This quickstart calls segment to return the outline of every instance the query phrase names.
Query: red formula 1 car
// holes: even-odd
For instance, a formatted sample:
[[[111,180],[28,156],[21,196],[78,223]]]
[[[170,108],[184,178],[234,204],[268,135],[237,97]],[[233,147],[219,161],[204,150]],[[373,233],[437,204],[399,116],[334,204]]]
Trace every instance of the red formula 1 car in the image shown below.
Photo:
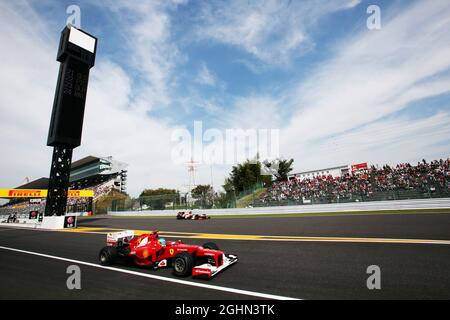
[[[217,247],[217,245],[211,242],[206,243],[202,246],[184,244],[181,240],[175,241],[167,241],[159,236],[157,231],[147,234],[135,236],[133,231],[124,231],[122,232],[111,233],[107,235],[107,246],[102,249],[99,254],[100,265],[111,265],[120,259],[125,259],[132,260],[136,266],[150,267],[157,269],[172,266],[174,275],[181,276],[193,275],[191,276],[210,278],[238,261],[237,255],[226,254]]]

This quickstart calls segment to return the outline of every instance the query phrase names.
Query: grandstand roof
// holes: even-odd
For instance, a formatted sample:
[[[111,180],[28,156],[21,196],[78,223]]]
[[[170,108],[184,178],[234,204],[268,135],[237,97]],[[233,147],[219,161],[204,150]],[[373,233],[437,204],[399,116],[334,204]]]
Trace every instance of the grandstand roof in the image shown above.
[[[89,184],[96,183],[100,183],[115,176],[125,169],[128,165],[122,162],[113,160],[112,157],[107,157],[103,158],[92,156],[88,156],[72,163],[70,181],[72,186],[81,187],[89,187]],[[22,185],[15,189],[48,189],[49,179],[44,177]]]
[[[28,183],[24,184],[20,186],[16,187],[16,189],[48,189],[49,182],[48,178],[43,177],[38,179],[37,179]],[[100,160],[98,157],[90,156],[86,156],[88,157],[83,158],[72,163],[71,168],[72,170],[77,168]]]
[[[49,180],[48,178],[42,177],[42,178],[35,180],[20,186],[15,189],[46,189],[48,188]]]
[[[30,182],[17,187],[15,188],[18,189],[48,189],[49,182],[48,178],[43,177],[41,178],[40,178]],[[97,157],[92,156],[88,156],[84,158],[83,158],[72,163],[71,168],[72,170],[82,166],[88,164],[98,161],[100,159]]]
[[[100,158],[92,156],[86,156],[88,157],[83,158],[72,163],[71,168],[72,170],[85,165],[88,164],[95,162],[100,160]]]

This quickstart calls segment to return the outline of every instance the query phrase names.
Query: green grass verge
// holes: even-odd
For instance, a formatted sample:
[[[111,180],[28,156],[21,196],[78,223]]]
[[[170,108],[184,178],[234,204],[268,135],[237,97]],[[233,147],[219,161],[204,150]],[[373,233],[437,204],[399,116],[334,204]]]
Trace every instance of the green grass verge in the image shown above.
[[[381,215],[404,214],[419,214],[442,213],[450,213],[450,208],[443,209],[418,209],[410,210],[412,209],[400,210],[390,210],[368,211],[332,212],[310,213],[277,214],[257,214],[235,215],[216,215],[210,217],[213,219],[220,218],[250,218],[273,217],[303,217],[326,216],[332,216],[363,215]],[[122,218],[129,219],[127,218],[136,219],[142,218],[149,219],[175,219],[175,216],[171,215],[172,216],[112,216],[110,217],[121,219]]]
[[[236,201],[236,207],[239,208],[245,208],[252,203],[254,199],[258,199],[261,195],[263,193],[266,191],[266,188],[261,188],[252,193],[241,198]]]

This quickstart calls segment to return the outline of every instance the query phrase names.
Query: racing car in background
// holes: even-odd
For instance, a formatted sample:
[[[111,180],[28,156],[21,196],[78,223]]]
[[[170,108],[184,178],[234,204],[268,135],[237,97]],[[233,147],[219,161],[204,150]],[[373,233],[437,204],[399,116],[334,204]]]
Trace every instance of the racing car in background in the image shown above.
[[[140,235],[135,235],[131,229],[127,231],[117,232],[107,234],[107,246],[101,249],[99,256],[100,264],[110,266],[122,259],[128,261],[132,261],[135,265],[143,267],[150,267],[156,270],[165,267],[172,267],[174,275],[183,277],[191,275],[197,277],[211,278],[217,274],[238,261],[237,255],[226,254],[218,248],[216,244],[212,242],[208,242],[201,246],[185,244],[180,240],[176,241],[167,241],[163,238],[159,237],[158,231]]]
[[[176,218],[179,220],[203,220],[210,219],[210,217],[205,214],[196,214],[192,213],[192,211],[187,212],[183,211],[179,211],[181,212],[178,212]]]

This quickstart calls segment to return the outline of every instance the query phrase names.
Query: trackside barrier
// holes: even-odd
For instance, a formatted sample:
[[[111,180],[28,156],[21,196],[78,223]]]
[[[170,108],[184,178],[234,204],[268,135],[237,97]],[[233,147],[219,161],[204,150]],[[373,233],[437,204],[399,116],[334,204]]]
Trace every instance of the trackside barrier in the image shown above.
[[[338,212],[377,211],[427,209],[445,209],[450,208],[450,198],[445,198],[441,199],[427,199],[405,200],[380,201],[372,202],[359,202],[335,204],[324,204],[310,205],[290,206],[268,207],[246,208],[214,209],[191,210],[194,212],[201,212],[212,216],[217,215],[244,215],[277,214],[290,214]],[[178,211],[191,211],[189,210],[149,210],[147,211],[122,211],[118,212],[112,211],[108,211],[108,215],[113,216],[175,216]]]
[[[77,224],[77,215],[69,214],[65,216],[47,216],[43,217],[42,221],[38,221],[38,219],[29,219],[19,218],[14,222],[8,222],[8,216],[4,215],[0,216],[0,227],[17,227],[24,228],[41,229],[60,230],[68,228],[75,228]]]

